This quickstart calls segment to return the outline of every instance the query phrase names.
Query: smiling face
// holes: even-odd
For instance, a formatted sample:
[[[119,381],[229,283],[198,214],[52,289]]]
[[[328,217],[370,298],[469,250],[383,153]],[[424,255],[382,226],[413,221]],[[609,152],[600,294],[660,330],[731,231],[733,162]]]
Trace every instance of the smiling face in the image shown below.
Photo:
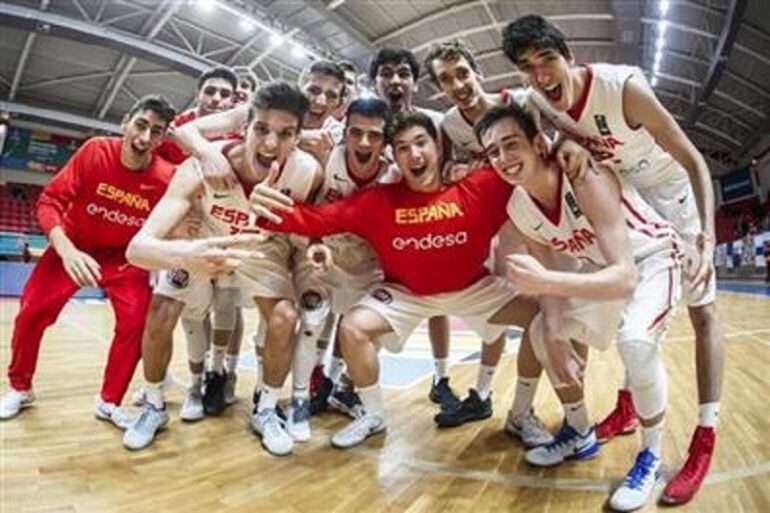
[[[385,145],[384,121],[382,118],[366,116],[359,113],[354,113],[349,117],[345,134],[345,145],[347,161],[354,162],[360,168],[377,165]]]
[[[510,184],[526,186],[545,163],[542,156],[546,154],[546,144],[542,134],[537,134],[533,140],[529,140],[514,118],[508,117],[499,120],[490,126],[488,130],[481,137],[483,146],[490,163],[501,178]]]
[[[568,111],[576,102],[580,95],[580,85],[576,79],[579,73],[577,69],[571,66],[570,61],[556,49],[552,48],[542,49],[530,48],[519,55],[516,62],[517,67],[526,75],[530,85],[542,94],[557,111]]]
[[[472,67],[463,55],[458,55],[452,59],[435,58],[431,64],[439,86],[449,99],[461,110],[467,110],[477,106],[484,93],[481,83],[481,77]]]
[[[313,129],[320,128],[326,120],[341,104],[344,90],[344,83],[335,77],[326,74],[316,73],[310,73],[306,82],[302,87],[303,92],[310,102],[310,107],[305,117],[303,124],[303,128]]]
[[[212,77],[206,80],[199,89],[197,99],[197,107],[199,115],[203,116],[231,108],[234,97],[234,91],[231,83],[223,78]]]
[[[377,71],[375,83],[376,90],[379,96],[388,102],[392,110],[396,112],[410,109],[412,102],[412,94],[417,91],[416,81],[408,62],[404,61],[398,62],[386,62],[380,65]]]
[[[432,192],[438,190],[441,185],[439,168],[440,158],[437,144],[423,126],[414,125],[395,134],[393,145],[395,162],[402,173],[407,184],[412,189],[419,192]]]
[[[266,176],[275,161],[282,167],[298,143],[300,131],[299,121],[295,115],[285,110],[271,109],[256,109],[254,116],[249,125],[246,136],[245,151],[247,166],[254,180],[261,180]]]
[[[149,109],[136,112],[131,118],[124,117],[121,127],[123,131],[121,150],[121,162],[130,169],[141,169],[149,165],[152,158],[152,152],[162,141],[167,129],[167,123],[154,111]]]

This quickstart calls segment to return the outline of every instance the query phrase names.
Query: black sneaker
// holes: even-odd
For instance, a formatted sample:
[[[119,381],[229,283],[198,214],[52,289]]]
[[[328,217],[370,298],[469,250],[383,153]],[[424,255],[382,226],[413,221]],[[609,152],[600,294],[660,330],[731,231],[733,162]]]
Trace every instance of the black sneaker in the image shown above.
[[[310,410],[311,416],[327,410],[328,406],[328,402],[334,387],[334,383],[329,377],[324,376],[322,383],[315,393],[312,394],[310,400]]]
[[[451,409],[443,411],[435,416],[434,420],[439,427],[454,427],[459,426],[467,422],[480,420],[488,418],[492,415],[492,411],[491,394],[486,400],[482,401],[479,396],[476,390],[470,388],[468,397],[461,401],[458,405]]]
[[[363,408],[359,395],[351,388],[345,388],[337,386],[328,400],[328,406],[333,409],[337,410],[349,416],[353,419],[358,418],[363,412]]]
[[[257,415],[258,411],[258,407],[261,394],[261,391],[256,387],[253,392],[252,399],[252,405],[253,403],[252,412],[253,415]],[[279,418],[285,421],[287,417],[286,413],[281,405],[282,404],[277,404],[275,409],[277,414]]]
[[[227,405],[225,398],[226,373],[206,372],[205,377],[205,390],[203,398],[203,405],[204,411],[207,416],[215,416],[220,414]]]
[[[446,411],[455,407],[460,403],[460,399],[450,387],[448,376],[440,379],[437,384],[434,379],[432,382],[429,398],[432,402],[440,405],[441,411]]]

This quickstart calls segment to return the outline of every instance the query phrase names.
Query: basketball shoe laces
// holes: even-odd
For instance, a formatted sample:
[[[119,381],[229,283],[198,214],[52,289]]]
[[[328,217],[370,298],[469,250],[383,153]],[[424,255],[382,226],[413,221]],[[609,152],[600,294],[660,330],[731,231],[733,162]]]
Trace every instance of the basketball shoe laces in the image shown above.
[[[637,457],[634,465],[627,475],[625,481],[625,485],[630,488],[635,490],[640,488],[649,474],[655,461],[656,457],[649,449],[644,449]]]
[[[559,452],[562,446],[566,446],[574,437],[579,435],[576,430],[569,425],[565,424],[556,435],[551,443],[547,444],[545,447],[548,452]]]

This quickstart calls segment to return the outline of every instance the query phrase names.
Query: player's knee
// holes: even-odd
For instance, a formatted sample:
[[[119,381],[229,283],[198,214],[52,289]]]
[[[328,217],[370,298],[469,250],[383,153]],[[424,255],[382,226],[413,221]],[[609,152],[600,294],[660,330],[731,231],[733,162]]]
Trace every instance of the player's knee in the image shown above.
[[[715,305],[712,303],[708,304],[689,308],[689,315],[694,329],[697,333],[701,333],[713,330],[716,326],[717,320]]]
[[[155,339],[159,337],[167,338],[172,334],[178,319],[179,314],[179,310],[174,301],[153,299],[150,306],[146,320],[145,327],[145,335]]]
[[[268,328],[272,334],[281,339],[288,339],[294,331],[298,317],[297,311],[293,304],[286,302],[281,302],[275,306],[270,316],[268,323]]]
[[[344,355],[347,354],[352,349],[353,349],[359,345],[365,343],[368,339],[365,332],[355,318],[355,315],[347,315],[342,318],[338,328],[340,345]]]
[[[542,315],[538,314],[534,318],[527,329],[529,336],[522,339],[522,344],[526,343],[527,337],[531,346],[532,352],[537,360],[543,365],[547,365],[547,353],[545,347],[543,338],[544,332],[543,328]]]

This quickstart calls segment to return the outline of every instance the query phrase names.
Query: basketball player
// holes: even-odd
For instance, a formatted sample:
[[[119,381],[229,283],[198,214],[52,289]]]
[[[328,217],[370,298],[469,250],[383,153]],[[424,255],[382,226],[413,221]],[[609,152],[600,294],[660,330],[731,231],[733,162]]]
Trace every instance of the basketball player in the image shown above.
[[[308,108],[308,101],[296,87],[277,82],[262,87],[255,96],[245,141],[223,142],[221,148],[241,183],[238,187],[223,191],[206,186],[197,159],[190,159],[179,168],[164,197],[128,249],[128,259],[146,268],[161,268],[180,264],[190,271],[190,279],[206,279],[206,267],[199,262],[207,257],[206,247],[237,243],[239,238],[220,237],[237,233],[254,233],[259,230],[249,223],[247,194],[250,187],[267,176],[267,170],[272,168],[279,187],[297,201],[305,201],[310,191],[320,183],[321,171],[313,157],[296,148],[301,122]],[[271,236],[256,246],[264,256],[239,266],[235,274],[241,285],[243,293],[254,299],[268,325],[263,357],[264,383],[252,422],[253,429],[262,436],[263,443],[272,454],[289,454],[294,443],[282,426],[276,412],[278,394],[290,366],[293,349],[291,345],[297,317],[292,281],[289,275],[289,244],[285,236]],[[169,421],[160,384],[170,358],[171,347],[164,338],[154,339],[149,332],[143,347],[147,399],[140,417],[125,434],[123,442],[128,449],[142,449],[152,442],[156,432]],[[204,218],[203,234],[212,238],[182,242],[163,239],[171,228],[182,219],[198,195],[203,206]],[[224,250],[216,250],[213,255],[231,256]],[[174,312],[178,316],[181,308],[177,306]]]
[[[386,423],[379,382],[378,346],[382,345],[391,350],[400,351],[411,332],[427,318],[437,315],[457,314],[486,341],[498,341],[509,323],[526,326],[536,311],[536,305],[530,300],[518,298],[507,280],[490,274],[484,264],[489,255],[490,242],[506,219],[505,206],[512,190],[488,168],[473,173],[453,185],[442,185],[437,130],[431,119],[420,112],[402,112],[396,115],[393,131],[395,160],[404,178],[398,183],[370,187],[347,198],[323,205],[296,205],[273,186],[274,176],[255,187],[251,197],[253,211],[262,218],[258,223],[269,229],[296,233],[311,237],[323,237],[346,232],[355,234],[369,242],[378,254],[386,281],[371,288],[366,296],[344,315],[340,327],[340,336],[348,370],[363,403],[364,414],[333,436],[331,442],[334,447],[347,448],[362,443],[367,437],[385,431]]]
[[[299,299],[301,319],[293,366],[294,398],[306,396],[317,359],[316,344],[328,314],[334,319],[363,297],[369,288],[382,280],[382,272],[376,255],[367,242],[352,234],[342,234],[328,237],[298,246],[295,255],[294,277]],[[325,169],[324,181],[317,195],[317,203],[329,203],[348,197],[358,190],[379,184],[397,182],[401,174],[382,157],[391,121],[391,111],[383,100],[371,98],[359,98],[352,102],[347,110],[344,143],[335,147]],[[331,406],[353,417],[360,408],[358,396],[342,383],[342,362],[333,357],[329,376],[336,388],[328,398]],[[292,415],[288,415],[287,429],[297,441],[310,439],[309,411],[298,410],[292,403]]]
[[[714,225],[714,200],[709,171],[705,161],[672,117],[656,98],[641,71],[635,67],[603,64],[575,65],[563,33],[540,16],[526,16],[513,22],[503,31],[503,48],[507,56],[526,75],[533,89],[532,99],[544,117],[562,133],[587,147],[597,159],[611,166],[621,179],[635,186],[645,200],[678,231],[685,242],[691,270],[686,269],[685,296],[696,337],[696,362],[698,370],[699,424],[693,436],[688,458],[678,475],[673,478],[664,491],[663,500],[673,504],[685,503],[694,496],[707,474],[715,444],[715,431],[721,394],[723,359],[723,343],[715,308],[715,275],[713,271]],[[621,433],[633,431],[638,423],[629,391],[621,390],[615,411],[597,427],[597,437],[604,442]]]
[[[520,293],[539,294],[542,310],[531,323],[531,341],[538,357],[547,369],[565,410],[566,422],[551,443],[527,451],[526,460],[535,466],[551,466],[569,459],[583,459],[595,456],[600,449],[583,400],[582,375],[588,345],[604,350],[613,342],[622,314],[622,325],[617,333],[618,346],[642,421],[642,449],[623,483],[613,494],[609,503],[614,510],[629,511],[640,508],[650,499],[661,462],[660,439],[666,404],[666,377],[660,348],[679,295],[681,242],[675,231],[646,204],[632,186],[620,186],[612,171],[604,167],[573,183],[553,159],[548,159],[548,140],[539,132],[532,116],[516,104],[489,109],[474,127],[494,168],[503,179],[516,187],[507,208],[511,219],[528,240],[529,255],[511,255],[509,274]]]
[[[369,79],[374,84],[377,94],[388,103],[393,113],[406,112],[419,112],[428,116],[434,124],[440,141],[439,146],[442,155],[447,155],[445,139],[441,135],[441,122],[444,114],[436,111],[415,106],[412,100],[418,89],[417,82],[420,71],[420,66],[413,53],[406,49],[384,48],[378,51],[372,59],[369,69]],[[428,322],[429,333],[435,366],[435,373],[429,394],[430,400],[441,406],[443,411],[459,406],[460,400],[449,384],[448,360],[449,352],[449,318],[444,316],[430,318]]]
[[[429,51],[424,63],[431,78],[453,104],[443,117],[441,126],[452,147],[451,163],[445,166],[445,177],[454,182],[466,175],[470,169],[477,168],[486,162],[485,152],[474,134],[473,125],[489,108],[521,100],[516,91],[504,90],[494,95],[483,91],[482,76],[472,50],[463,40],[454,39],[434,46]],[[517,386],[512,408],[507,415],[505,426],[506,432],[521,439],[525,445],[530,447],[544,444],[552,441],[552,436],[540,419],[534,414],[533,403],[541,367],[529,347],[520,347],[517,362]],[[506,223],[494,244],[494,272],[504,277],[507,271],[505,263],[507,254],[521,251],[522,241],[517,239],[512,232],[510,223]],[[490,381],[504,349],[504,340],[499,346],[485,344],[479,374],[488,376]],[[465,418],[472,419],[483,402],[473,401],[472,394],[457,407],[444,415],[456,417],[459,425]],[[482,401],[488,399],[489,390],[476,391]]]
[[[247,66],[237,66],[232,68],[238,80],[234,96],[233,105],[246,104],[250,104],[253,96],[261,85],[260,81],[256,74]]]
[[[62,169],[44,188],[38,204],[38,221],[51,242],[27,281],[20,300],[20,310],[16,318],[11,346],[12,359],[7,371],[11,389],[0,400],[0,419],[12,418],[34,401],[32,383],[43,333],[56,319],[69,298],[81,287],[90,286],[103,288],[115,311],[115,332],[105,369],[102,389],[94,407],[94,414],[99,419],[111,421],[123,429],[127,421],[119,408],[140,356],[141,335],[151,294],[147,272],[128,264],[124,256],[125,248],[162,195],[173,173],[173,166],[153,155],[174,117],[174,108],[163,97],[147,96],[139,100],[122,118],[123,137],[95,137],[83,144]]]
[[[344,60],[337,63],[339,67],[343,70],[345,77],[345,86],[343,99],[340,106],[333,114],[334,118],[343,124],[344,122],[348,107],[352,101],[358,97],[358,78],[359,72],[357,67],[352,62]]]

